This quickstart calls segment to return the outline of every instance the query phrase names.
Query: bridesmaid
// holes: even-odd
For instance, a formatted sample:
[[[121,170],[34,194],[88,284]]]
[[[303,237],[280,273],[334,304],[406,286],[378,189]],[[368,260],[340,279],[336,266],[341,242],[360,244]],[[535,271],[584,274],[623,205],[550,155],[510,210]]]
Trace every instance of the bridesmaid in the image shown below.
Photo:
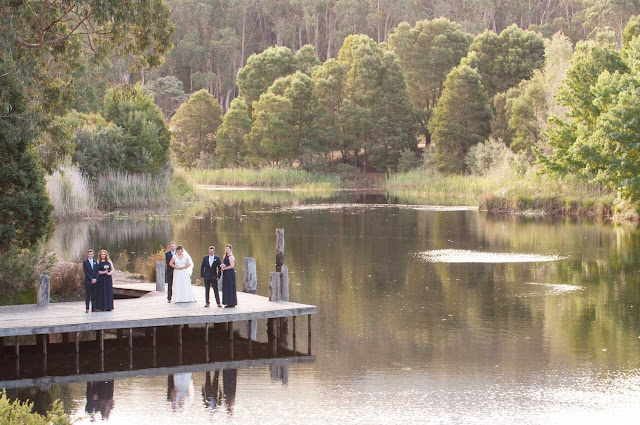
[[[229,244],[225,246],[225,255],[223,259],[223,264],[220,268],[222,272],[222,303],[228,308],[235,307],[237,304],[236,283],[235,268],[234,270],[235,260],[232,251],[232,246]]]
[[[114,309],[114,304],[113,283],[112,276],[114,272],[114,268],[107,251],[103,249],[99,253],[99,263],[98,267],[99,273],[96,290],[96,307],[97,311],[110,311]]]

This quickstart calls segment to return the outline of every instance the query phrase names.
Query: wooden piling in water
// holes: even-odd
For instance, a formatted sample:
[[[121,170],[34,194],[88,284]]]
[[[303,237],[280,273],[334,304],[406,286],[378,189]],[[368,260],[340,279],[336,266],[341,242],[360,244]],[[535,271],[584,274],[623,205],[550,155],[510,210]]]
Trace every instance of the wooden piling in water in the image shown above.
[[[276,251],[276,272],[281,272],[284,261],[284,252],[285,244],[284,233],[284,229],[280,229],[276,228],[276,243],[275,247]]]
[[[19,336],[16,336],[15,339],[15,353],[16,357],[19,357],[20,355],[20,351]]]

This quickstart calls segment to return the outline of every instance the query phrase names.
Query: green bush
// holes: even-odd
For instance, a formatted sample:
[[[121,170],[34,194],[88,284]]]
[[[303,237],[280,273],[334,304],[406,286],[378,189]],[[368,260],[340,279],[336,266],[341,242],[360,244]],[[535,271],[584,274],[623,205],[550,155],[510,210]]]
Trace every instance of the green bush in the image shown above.
[[[54,401],[51,410],[44,416],[36,413],[32,413],[33,403],[29,402],[22,402],[18,400],[11,401],[7,398],[5,389],[3,390],[0,399],[0,424],[5,425],[71,425],[71,420],[64,412],[62,404],[59,400]]]
[[[397,168],[399,172],[406,172],[416,168],[420,165],[421,161],[414,151],[408,149],[404,149],[400,154]]]
[[[73,158],[73,160],[78,166],[82,173],[89,178],[94,179],[100,174],[121,169],[124,165],[126,160],[126,147],[124,141],[124,132],[121,128],[113,124],[110,124],[100,129],[95,126],[86,125],[77,129],[73,137],[73,141],[76,147]]]
[[[53,265],[55,261],[54,255],[49,252],[44,241],[28,249],[22,249],[13,245],[9,246],[7,251],[0,255],[0,288],[0,305],[24,304],[35,303],[36,298],[35,285],[38,275],[46,273]]]

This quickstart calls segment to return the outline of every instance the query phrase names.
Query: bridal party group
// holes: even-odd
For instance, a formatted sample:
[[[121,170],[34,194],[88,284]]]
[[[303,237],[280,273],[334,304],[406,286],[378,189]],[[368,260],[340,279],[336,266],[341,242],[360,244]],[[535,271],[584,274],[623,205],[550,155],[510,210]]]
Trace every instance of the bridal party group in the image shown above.
[[[208,254],[203,257],[200,268],[200,277],[203,281],[205,292],[205,307],[210,307],[210,293],[212,289],[217,307],[234,308],[237,304],[235,261],[231,245],[225,245],[225,255],[221,258],[215,254],[215,246],[209,246]],[[113,276],[115,270],[107,250],[99,250],[98,259],[94,259],[94,251],[90,248],[87,253],[87,258],[83,263],[86,313],[93,312],[110,311],[114,309]],[[165,255],[166,265],[165,282],[167,286],[167,299],[169,303],[197,302],[191,280],[194,263],[190,255],[181,245],[171,242]],[[220,281],[222,282],[222,298],[218,289]]]

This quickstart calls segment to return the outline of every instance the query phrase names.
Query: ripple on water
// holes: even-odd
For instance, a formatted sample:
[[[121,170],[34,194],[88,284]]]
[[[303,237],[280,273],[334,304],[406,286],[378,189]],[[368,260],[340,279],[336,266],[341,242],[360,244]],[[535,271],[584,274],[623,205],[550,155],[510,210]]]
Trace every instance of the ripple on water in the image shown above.
[[[563,284],[540,283],[536,282],[526,282],[525,285],[529,285],[540,289],[534,292],[524,293],[517,295],[519,297],[529,297],[540,296],[557,295],[561,295],[571,293],[577,291],[581,291],[586,288],[582,286]]]
[[[536,262],[547,262],[560,260],[566,258],[556,255],[548,255],[517,253],[502,253],[484,252],[468,250],[450,249],[444,249],[442,250],[435,250],[425,251],[415,254],[420,258],[428,262],[441,263],[513,263]]]

